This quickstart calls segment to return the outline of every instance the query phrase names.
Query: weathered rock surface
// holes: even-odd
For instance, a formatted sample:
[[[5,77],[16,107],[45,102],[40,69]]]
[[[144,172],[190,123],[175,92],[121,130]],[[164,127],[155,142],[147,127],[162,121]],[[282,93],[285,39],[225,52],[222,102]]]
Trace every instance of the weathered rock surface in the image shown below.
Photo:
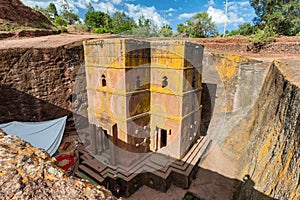
[[[53,49],[49,48],[41,49],[23,48],[25,49],[6,49],[1,51],[0,66],[0,81],[2,93],[0,96],[1,104],[1,117],[0,121],[4,123],[6,115],[6,120],[29,121],[34,117],[40,120],[46,120],[55,118],[66,115],[72,110],[72,89],[77,72],[82,63],[83,57],[82,50],[82,46],[78,45],[74,46],[63,46]]]
[[[259,98],[254,108],[254,116],[251,122],[250,137],[247,150],[247,158],[243,163],[247,164],[243,174],[249,174],[255,184],[257,189],[265,194],[277,199],[284,199],[295,200],[300,198],[300,156],[299,158],[300,150],[300,84],[300,61],[278,61],[273,63],[267,76]],[[252,200],[256,198],[250,195]]]
[[[84,61],[82,41],[97,37],[96,35],[60,35],[58,36],[51,36],[25,39],[0,41],[0,123],[6,122],[14,120],[19,121],[31,121],[31,119],[47,120],[60,117],[65,115],[69,115],[72,111],[81,115],[86,116],[87,98],[85,87],[85,73],[83,65]]]
[[[266,45],[259,49],[255,48],[253,44],[248,42],[247,37],[243,37],[242,36],[238,37],[215,38],[198,38],[192,39],[203,44],[206,48],[211,49],[220,50],[224,52],[251,53],[259,53],[264,55],[267,54],[282,54],[280,55],[287,54],[299,54],[300,49],[299,36],[295,36],[291,37],[281,36],[277,38],[271,43]]]
[[[110,191],[106,190],[103,186],[95,186],[90,184],[85,181],[71,177],[67,177],[62,169],[61,169],[54,163],[56,159],[51,159],[47,153],[44,150],[32,147],[30,144],[14,136],[6,135],[0,128],[0,199],[81,199],[117,199],[112,196]]]
[[[300,152],[300,130],[299,126],[300,122],[300,71],[299,69],[300,61],[287,60],[285,61],[275,61],[271,66],[264,83],[258,99],[253,108],[244,119],[241,120],[233,129],[230,136],[226,139],[223,145],[223,149],[230,151],[239,164],[239,172],[238,176],[241,178],[247,176],[245,182],[237,192],[235,198],[238,199],[258,199],[254,190],[248,189],[253,187],[258,191],[274,199],[284,199],[295,200],[300,198],[300,190],[299,186],[300,182],[300,160],[299,156]]]
[[[0,30],[10,29],[14,28],[18,26],[22,26],[38,28],[51,28],[52,25],[50,21],[44,15],[37,11],[29,7],[23,5],[21,1],[19,0],[0,0],[0,21],[1,23]]]

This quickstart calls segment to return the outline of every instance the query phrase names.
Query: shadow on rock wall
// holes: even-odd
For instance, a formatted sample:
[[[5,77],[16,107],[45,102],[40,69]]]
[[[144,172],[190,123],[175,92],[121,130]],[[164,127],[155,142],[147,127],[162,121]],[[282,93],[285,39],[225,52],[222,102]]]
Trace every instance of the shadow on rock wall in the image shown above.
[[[33,96],[9,87],[5,86],[0,86],[0,123],[5,123],[13,121],[33,122],[50,120],[64,116],[68,116],[66,127],[66,132],[75,130],[74,118],[76,119],[76,123],[80,123],[83,126],[88,127],[87,122],[88,124],[87,118],[79,115],[77,115],[68,110],[62,108],[58,106],[51,104],[46,101],[37,98]]]
[[[216,95],[217,88],[217,84],[207,83],[202,83],[201,103],[202,104],[201,123],[201,135],[204,136],[207,134],[208,128],[214,111]]]
[[[217,173],[207,169],[199,168],[196,177],[193,181],[190,187],[187,191],[185,197],[181,198],[184,200],[192,199],[193,200],[210,200],[214,199],[221,200],[264,200],[276,200],[258,191],[254,188],[255,184],[247,174],[244,179],[240,180],[229,178]],[[162,197],[157,199],[163,199]],[[190,198],[192,196],[195,198]]]

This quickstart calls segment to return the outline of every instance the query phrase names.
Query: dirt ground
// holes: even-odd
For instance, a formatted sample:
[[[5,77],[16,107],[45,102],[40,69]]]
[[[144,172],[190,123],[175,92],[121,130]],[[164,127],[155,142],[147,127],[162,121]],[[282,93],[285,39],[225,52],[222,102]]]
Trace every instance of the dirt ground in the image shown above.
[[[53,48],[64,45],[79,42],[86,40],[92,39],[114,37],[119,37],[116,35],[108,34],[98,35],[100,34],[82,33],[63,33],[63,34],[38,37],[13,37],[5,39],[0,40],[0,49],[19,48]],[[288,50],[284,54],[276,52],[268,51],[269,52],[255,53],[244,51],[244,47],[252,44],[247,42],[247,37],[229,37],[227,38],[194,38],[190,40],[200,43],[204,45],[206,49],[214,51],[222,51],[223,53],[225,47],[227,53],[238,53],[249,57],[262,58],[271,58],[269,59],[280,57],[299,57],[298,52],[289,53]],[[276,38],[275,42],[269,45],[287,45],[291,44],[300,46],[300,36],[296,36],[292,37],[280,36],[282,37]]]
[[[91,34],[87,33],[79,34],[81,33],[76,34],[76,33],[71,34],[63,33],[65,34],[53,35],[38,37],[33,37],[11,38],[0,40],[0,49],[22,48],[53,48],[65,45],[69,45],[75,43],[82,42],[85,40],[101,38],[105,38],[110,36],[112,35],[106,34],[101,35],[97,34]]]

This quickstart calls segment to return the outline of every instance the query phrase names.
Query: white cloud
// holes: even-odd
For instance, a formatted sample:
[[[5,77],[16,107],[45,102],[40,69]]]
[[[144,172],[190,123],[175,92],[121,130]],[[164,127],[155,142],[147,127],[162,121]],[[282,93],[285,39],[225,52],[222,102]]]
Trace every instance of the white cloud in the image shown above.
[[[230,24],[234,24],[236,25],[238,23],[244,23],[245,21],[243,18],[238,16],[237,13],[229,12],[228,15],[228,23]]]
[[[125,6],[126,6],[128,11],[125,13],[130,17],[131,17],[137,22],[140,17],[143,16],[147,19],[149,19],[153,20],[156,25],[161,26],[163,25],[164,21],[163,17],[158,13],[157,12],[155,7],[154,6],[148,7],[140,5],[141,4],[136,5],[132,4],[127,4],[126,2]],[[168,21],[165,22],[168,23]]]
[[[54,2],[50,0],[48,1],[41,1],[25,0],[21,0],[22,3],[27,6],[32,7],[36,6],[37,5],[40,7],[46,7],[50,4],[49,3],[53,2],[55,5],[58,5],[59,2],[58,1]]]
[[[112,0],[112,3],[117,5],[121,3],[123,1],[121,0]]]
[[[119,11],[118,10],[113,3],[109,2],[99,2],[101,3],[93,4],[93,5],[95,9],[95,10],[105,12],[105,13],[108,12],[111,14],[117,12],[115,11]]]
[[[246,7],[251,5],[250,4],[249,1],[245,1],[241,2],[237,2],[238,5],[242,7]]]
[[[175,12],[176,10],[172,8],[170,8],[165,12]]]
[[[79,1],[75,2],[75,5],[80,8],[82,9],[86,9],[89,2],[88,0],[77,0]]]
[[[208,15],[212,17],[212,21],[216,23],[216,24],[220,24],[224,23],[227,18],[224,11],[220,9],[216,9],[212,7],[209,7],[207,11],[208,14],[210,14]]]
[[[228,9],[230,11],[237,13],[239,8],[238,8],[237,4],[233,4],[229,6]]]
[[[88,7],[89,3],[93,3],[91,4],[97,9],[101,9],[101,11],[105,11],[105,13],[108,9],[111,12],[116,10],[114,5],[118,5],[122,3],[122,0],[107,0],[103,1],[99,0],[68,0],[69,6],[76,12],[78,12],[78,8],[85,9]],[[61,0],[42,0],[38,1],[30,0],[21,0],[24,4],[28,6],[33,7],[36,5],[40,6],[41,7],[47,7],[52,1],[56,6],[59,11],[61,7]],[[107,6],[107,8],[104,7]]]
[[[213,21],[218,25],[220,25],[225,23],[225,20],[227,20],[227,23],[230,24],[244,23],[245,22],[243,18],[238,16],[236,12],[229,12],[227,16],[226,15],[224,10],[214,8],[210,6],[207,11],[208,15],[212,17],[212,21]]]
[[[51,2],[54,3],[59,13],[61,10],[62,6],[62,1],[60,0],[47,0],[39,1],[25,0],[21,0],[24,5],[31,7],[37,6],[42,7],[44,8],[48,6]],[[84,6],[84,4],[89,5],[85,3],[90,1],[88,0],[68,0],[69,7],[77,14],[78,14],[78,8],[76,7],[82,8],[86,8],[86,6]]]
[[[196,12],[192,13],[184,13],[179,15],[178,18],[179,20],[184,19],[190,19],[191,18],[196,14],[198,13]]]
[[[207,4],[207,6],[213,6],[215,4],[214,0],[209,0]]]

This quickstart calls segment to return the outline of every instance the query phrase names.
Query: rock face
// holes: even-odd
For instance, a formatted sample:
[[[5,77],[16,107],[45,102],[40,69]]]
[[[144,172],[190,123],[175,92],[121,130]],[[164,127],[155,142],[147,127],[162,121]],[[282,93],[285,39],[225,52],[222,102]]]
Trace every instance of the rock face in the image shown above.
[[[251,66],[253,63],[240,63],[239,69],[237,75],[236,93],[232,99],[230,95],[225,95],[228,100],[233,100],[233,112],[227,113],[224,124],[225,125],[217,129],[219,121],[218,114],[214,115],[218,123],[214,123],[214,117],[210,125],[208,136],[211,137],[220,144],[221,150],[224,155],[229,157],[232,164],[231,169],[234,173],[228,170],[228,163],[225,166],[220,160],[219,154],[215,151],[208,157],[211,165],[206,164],[210,170],[214,170],[225,175],[243,180],[235,190],[234,199],[244,200],[259,199],[299,199],[300,195],[299,184],[300,170],[299,161],[299,148],[300,132],[299,128],[300,100],[300,90],[299,88],[300,72],[299,68],[300,62],[291,59],[272,63],[267,69],[263,65]],[[234,92],[235,87],[228,87],[230,82],[223,78],[222,71],[218,67],[216,62],[216,66],[224,83],[226,94],[228,94],[228,90]],[[264,79],[264,83],[260,87],[260,82]],[[216,134],[212,136],[212,129]],[[221,103],[216,101],[216,106]],[[267,75],[264,74],[268,68]]]
[[[248,125],[247,134],[243,137],[249,137],[247,144],[247,150],[239,161],[245,165],[241,167],[241,175],[248,175],[256,189],[261,192],[275,199],[284,199],[295,200],[300,198],[300,190],[299,186],[300,182],[300,157],[299,159],[300,149],[299,145],[300,139],[300,70],[299,71],[300,61],[294,62],[277,61],[273,63],[268,73],[258,100],[253,109],[252,117]],[[251,191],[246,188],[242,188],[237,199],[258,199]]]
[[[0,129],[0,199],[115,199],[108,190],[101,186],[96,187],[86,182],[71,177],[67,177],[64,172],[54,163],[55,159],[51,159],[47,153],[44,150],[35,148],[28,143],[14,136],[7,135]]]
[[[87,115],[87,99],[85,77],[83,48],[82,41],[105,36],[95,35],[77,35],[61,34],[63,35],[41,37],[16,40],[0,40],[0,123],[12,121],[32,121],[33,118],[42,121],[57,118],[67,115],[72,118],[72,112],[84,117],[77,117],[78,120],[84,121],[83,125],[88,121],[83,118]],[[67,129],[69,125],[73,123],[67,123]]]
[[[249,63],[250,61],[251,60],[247,58],[236,54],[229,54],[211,53],[214,60],[215,65],[218,71],[220,77],[224,85],[224,89],[227,91],[225,102],[226,100],[226,105],[221,112],[232,112],[233,108],[234,100],[234,96],[236,92],[238,82],[239,68],[239,63],[244,63],[242,62]]]
[[[0,89],[1,93],[0,98],[1,103],[0,108],[1,117],[0,118],[0,123],[13,120],[20,121],[31,121],[32,118],[38,119],[42,121],[60,117],[68,114],[74,110],[79,110],[85,111],[86,101],[85,82],[77,85],[83,87],[74,89],[75,79],[79,79],[82,74],[82,81],[85,81],[84,71],[80,73],[80,68],[83,62],[83,48],[80,41],[70,45],[65,45],[54,48],[27,48],[5,49],[1,50],[0,67]]]
[[[38,28],[49,28],[53,25],[51,23],[44,15],[37,11],[29,7],[23,5],[20,0],[0,0],[0,23],[1,21],[0,31],[2,30],[14,28],[18,26],[22,26]]]

